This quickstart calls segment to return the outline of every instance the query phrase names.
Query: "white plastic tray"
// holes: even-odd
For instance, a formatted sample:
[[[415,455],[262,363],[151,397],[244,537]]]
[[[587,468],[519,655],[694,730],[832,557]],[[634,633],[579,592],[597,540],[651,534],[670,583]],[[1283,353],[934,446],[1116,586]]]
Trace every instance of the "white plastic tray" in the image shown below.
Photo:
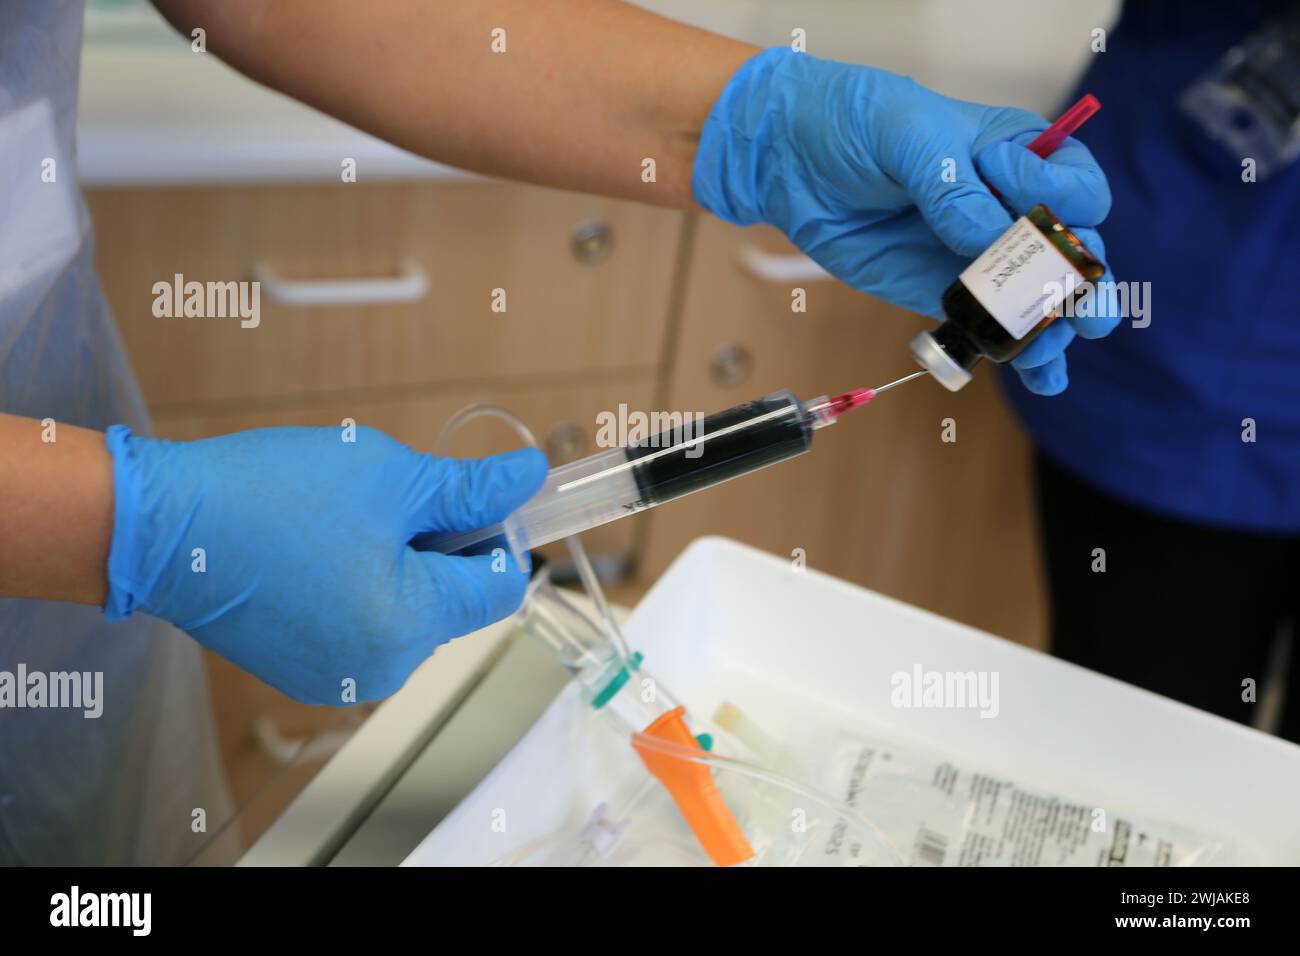
[[[844,726],[898,741],[912,741],[956,755],[962,763],[1072,798],[1131,809],[1145,816],[1226,838],[1235,845],[1238,863],[1300,864],[1300,747],[942,618],[725,539],[704,537],[688,547],[636,609],[625,627],[629,645],[645,653],[645,667],[700,716],[727,699],[776,735],[807,709],[842,715]],[[477,789],[418,846],[403,865],[482,865],[531,840],[583,822],[596,804],[608,798],[610,774],[629,774],[638,762],[629,745],[595,729],[572,684]],[[973,709],[899,708],[891,705],[891,675],[919,666],[928,671],[993,671],[999,674],[999,713],[989,720]]]

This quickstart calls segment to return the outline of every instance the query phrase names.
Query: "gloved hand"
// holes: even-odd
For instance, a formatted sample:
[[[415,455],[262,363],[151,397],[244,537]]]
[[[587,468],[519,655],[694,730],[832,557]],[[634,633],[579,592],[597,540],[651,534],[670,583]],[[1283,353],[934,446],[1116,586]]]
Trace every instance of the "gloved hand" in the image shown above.
[[[410,539],[423,532],[469,530],[500,520],[538,491],[547,470],[544,456],[530,448],[486,459],[461,461],[424,455],[373,429],[357,426],[353,443],[340,428],[277,428],[180,443],[134,437],[125,426],[112,426],[105,439],[114,462],[115,518],[108,568],[107,619],[120,620],[137,610],[168,620],[206,646],[297,700],[315,704],[344,705],[348,679],[355,681],[355,700],[374,700],[394,693],[439,644],[504,617],[520,605],[528,578],[507,555],[456,557],[411,549]]]
[[[1103,174],[1083,144],[1069,138],[1045,161],[1023,147],[1050,124],[1032,113],[953,100],[922,87],[910,79],[877,69],[842,64],[779,48],[758,53],[735,73],[705,121],[694,167],[693,192],[700,206],[733,224],[771,223],[832,274],[856,288],[922,314],[940,317],[940,296],[965,267],[1013,223],[1008,212],[980,181],[981,175],[1019,215],[1041,201],[1072,227],[1083,243],[1104,261],[1104,248],[1094,228],[1109,213],[1110,190]],[[1107,334],[1120,321],[1113,295],[1097,304],[1095,316],[1052,323],[1013,363],[1028,388],[1045,395],[1060,392],[1067,384],[1063,351],[1076,332],[1090,338]]]

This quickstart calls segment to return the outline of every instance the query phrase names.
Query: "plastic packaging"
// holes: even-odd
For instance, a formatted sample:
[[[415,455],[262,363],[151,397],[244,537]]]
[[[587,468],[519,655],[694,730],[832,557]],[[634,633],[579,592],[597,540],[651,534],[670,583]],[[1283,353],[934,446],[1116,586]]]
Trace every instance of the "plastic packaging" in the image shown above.
[[[733,708],[725,704],[714,718],[773,763],[870,819],[886,841],[901,852],[909,866],[1178,866],[1231,864],[1235,853],[1226,841],[1172,824],[1136,816],[1125,810],[1062,796],[966,765],[960,759],[923,745],[891,741],[850,729],[801,726],[797,739],[780,744]],[[833,839],[821,851],[831,858],[866,859],[863,848],[851,839]]]
[[[730,807],[750,851],[743,866],[902,866],[903,858],[860,813],[797,780],[751,762],[708,752],[637,734],[634,745],[664,761],[679,764],[678,773],[688,773],[693,765],[708,774],[720,797]],[[578,824],[527,842],[488,864],[498,866],[708,866],[715,862],[687,825],[669,794],[651,778],[627,781],[620,795],[613,794]]]

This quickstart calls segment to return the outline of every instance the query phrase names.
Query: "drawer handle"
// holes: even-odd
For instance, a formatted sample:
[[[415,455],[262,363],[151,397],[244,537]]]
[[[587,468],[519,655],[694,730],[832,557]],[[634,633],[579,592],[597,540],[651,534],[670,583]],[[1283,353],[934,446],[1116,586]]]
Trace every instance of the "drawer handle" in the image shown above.
[[[409,260],[402,263],[402,273],[395,277],[377,278],[355,278],[312,280],[290,280],[278,275],[267,265],[259,264],[253,268],[253,277],[273,302],[292,307],[366,305],[416,302],[424,298],[430,287],[429,276],[419,264]]]
[[[742,267],[754,277],[768,282],[819,281],[833,278],[830,273],[806,255],[800,254],[783,254],[767,252],[754,245],[745,245],[739,250],[738,259]]]

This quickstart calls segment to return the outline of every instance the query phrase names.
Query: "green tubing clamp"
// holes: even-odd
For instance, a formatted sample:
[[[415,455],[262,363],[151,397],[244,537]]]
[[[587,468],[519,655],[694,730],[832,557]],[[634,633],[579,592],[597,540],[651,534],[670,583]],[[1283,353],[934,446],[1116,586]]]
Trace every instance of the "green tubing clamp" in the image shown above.
[[[630,659],[630,666],[621,666],[606,685],[594,698],[592,702],[593,709],[599,709],[605,706],[629,680],[632,672],[638,670],[644,658],[640,651],[633,653]],[[695,739],[703,751],[711,753],[713,746],[713,739],[711,734],[707,733],[697,734]]]
[[[592,705],[595,710],[603,707],[614,697],[630,678],[632,671],[638,670],[643,660],[643,656],[639,651],[633,653],[629,661],[630,667],[626,665],[620,666],[603,689],[593,698]]]

